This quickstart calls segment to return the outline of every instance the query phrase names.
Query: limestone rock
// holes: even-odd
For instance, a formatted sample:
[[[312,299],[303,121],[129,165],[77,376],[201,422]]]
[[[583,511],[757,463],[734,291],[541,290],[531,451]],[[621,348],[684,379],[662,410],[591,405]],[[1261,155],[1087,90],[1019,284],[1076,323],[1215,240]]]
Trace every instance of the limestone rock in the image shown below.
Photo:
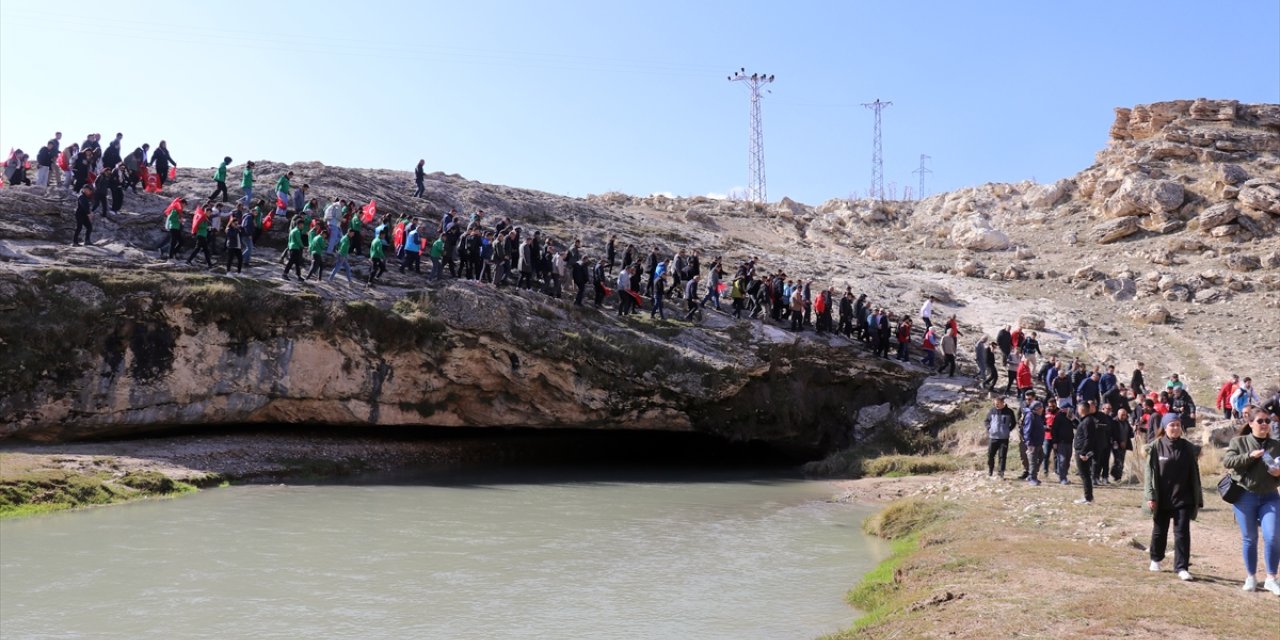
[[[1221,164],[1218,169],[1219,178],[1225,185],[1238,185],[1248,180],[1248,175],[1244,169],[1238,165],[1234,164]]]
[[[970,277],[976,276],[983,267],[980,263],[971,259],[962,258],[958,258],[955,263],[954,268],[954,274]]]
[[[1280,215],[1280,183],[1266,182],[1260,179],[1254,179],[1244,182],[1237,197],[1239,202],[1254,209],[1276,215]]]
[[[1225,265],[1231,270],[1239,272],[1250,272],[1262,268],[1262,260],[1256,256],[1236,253],[1228,256],[1225,261]]]
[[[1137,291],[1136,283],[1133,279],[1127,278],[1115,278],[1104,280],[1103,286],[1112,300],[1118,302],[1131,300],[1136,297]]]
[[[1212,206],[1202,211],[1196,219],[1198,223],[1199,229],[1207,233],[1215,228],[1235,221],[1239,214],[1238,210],[1234,204],[1229,202],[1224,202]]]
[[[1119,240],[1139,231],[1138,216],[1125,216],[1099,224],[1093,227],[1092,232],[1097,238],[1100,244],[1107,244]]]
[[[1170,314],[1167,308],[1159,304],[1155,304],[1148,307],[1144,310],[1135,310],[1130,313],[1131,318],[1139,323],[1160,325],[1167,323],[1170,317]]]
[[[893,251],[882,245],[873,245],[862,252],[862,256],[878,261],[892,261],[897,260],[897,256]]]
[[[1045,329],[1046,325],[1045,321],[1041,316],[1027,314],[1027,315],[1020,315],[1016,323],[1025,330],[1041,331]]]
[[[950,234],[950,238],[954,244],[961,248],[978,251],[986,251],[1007,249],[1010,243],[1007,235],[1002,231],[992,228],[990,220],[983,216],[973,216],[955,224]]]

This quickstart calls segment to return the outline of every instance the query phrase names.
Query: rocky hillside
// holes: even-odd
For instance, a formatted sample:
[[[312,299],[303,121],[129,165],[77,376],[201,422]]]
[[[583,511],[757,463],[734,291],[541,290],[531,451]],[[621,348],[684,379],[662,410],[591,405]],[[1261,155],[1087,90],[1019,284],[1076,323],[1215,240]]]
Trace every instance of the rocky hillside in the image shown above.
[[[799,339],[766,324],[733,322],[714,312],[703,327],[585,312],[541,296],[458,283],[428,286],[421,276],[389,274],[387,285],[367,292],[342,282],[306,286],[278,280],[279,233],[270,233],[241,279],[158,259],[161,210],[175,194],[201,197],[211,191],[210,169],[183,169],[164,195],[128,194],[123,212],[97,222],[97,247],[69,248],[73,200],[21,188],[0,189],[0,389],[0,420],[9,435],[46,439],[120,433],[172,424],[298,421],[350,424],[513,425],[695,429],[817,450],[847,443],[861,406],[903,406],[926,372],[871,362],[860,347],[804,335]],[[1179,371],[1204,405],[1221,377],[1233,371],[1259,379],[1264,387],[1280,382],[1280,342],[1269,337],[1280,302],[1280,202],[1280,106],[1197,100],[1122,108],[1096,164],[1056,184],[987,184],[911,202],[830,201],[814,207],[786,199],[768,207],[702,198],[635,197],[612,193],[578,199],[430,174],[424,199],[413,199],[410,172],[339,168],[316,163],[257,163],[260,192],[288,168],[319,198],[377,199],[380,211],[436,217],[449,208],[504,217],[563,243],[581,237],[586,253],[600,255],[610,234],[626,245],[723,257],[729,265],[757,256],[763,269],[869,294],[874,303],[913,316],[926,295],[939,299],[938,314],[957,313],[965,336],[960,362],[971,370],[971,341],[1008,323],[1039,330],[1045,351],[1116,363],[1123,370],[1144,359],[1153,378]]]

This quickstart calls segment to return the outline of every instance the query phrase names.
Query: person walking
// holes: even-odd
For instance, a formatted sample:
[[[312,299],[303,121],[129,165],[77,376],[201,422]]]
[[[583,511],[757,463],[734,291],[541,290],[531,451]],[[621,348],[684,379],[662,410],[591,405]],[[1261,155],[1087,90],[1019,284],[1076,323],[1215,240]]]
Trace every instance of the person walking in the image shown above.
[[[165,140],[161,140],[152,156],[148,165],[154,164],[156,171],[158,184],[162,189],[165,183],[169,178],[169,171],[171,167],[176,170],[177,165],[170,154]]]
[[[311,253],[312,263],[307,274],[304,278],[304,281],[309,280],[314,276],[318,281],[323,279],[323,257],[326,251],[327,245],[326,232],[319,228],[312,232],[309,243],[309,252]]]
[[[375,279],[386,272],[385,259],[385,228],[382,232],[376,233],[370,245],[369,255],[372,264],[368,281],[365,287],[373,286]],[[347,232],[354,244],[356,236],[354,231],[350,230]]]
[[[352,274],[349,264],[349,256],[354,233],[349,231],[347,234],[343,235],[336,249],[336,258],[334,267],[329,277],[331,283],[340,269],[344,269],[349,285],[353,285]]]
[[[210,253],[209,240],[210,219],[206,210],[202,207],[197,207],[192,223],[192,233],[196,240],[196,245],[186,261],[187,265],[192,265],[194,258],[203,251],[207,268],[212,268],[213,264]]]
[[[212,201],[221,193],[223,203],[228,202],[228,193],[226,185],[226,179],[228,170],[228,166],[232,161],[231,156],[226,156],[216,169],[213,178],[215,185],[215,189],[207,200]]]
[[[1199,449],[1183,438],[1182,422],[1176,418],[1158,432],[1155,439],[1146,446],[1147,466],[1144,482],[1144,499],[1153,519],[1153,526],[1149,548],[1150,572],[1161,571],[1160,563],[1165,559],[1169,527],[1172,522],[1174,529],[1174,570],[1182,581],[1189,581],[1193,579],[1189,571],[1191,536],[1190,522],[1196,519],[1198,510],[1204,507],[1198,462]]]
[[[225,231],[226,263],[226,270],[229,275],[233,259],[237,265],[237,273],[242,273],[244,258],[244,245],[243,238],[245,234],[241,225],[240,217],[237,212],[232,214],[229,218]]]
[[[178,255],[182,244],[181,231],[181,216],[187,203],[187,199],[182,197],[178,197],[165,209],[165,227],[169,235],[169,244],[168,259],[172,260]]]
[[[932,328],[932,323],[931,319],[935,298],[932,296],[928,296],[924,302],[921,309],[921,316],[926,330]]]
[[[91,236],[93,228],[91,217],[93,189],[89,186],[85,186],[78,197],[75,213],[75,217],[76,225],[71,246],[80,246],[80,234],[82,228],[85,232],[84,245],[92,245]]]
[[[1280,567],[1280,537],[1276,534],[1280,525],[1280,441],[1273,437],[1271,419],[1263,412],[1255,412],[1251,423],[1246,423],[1229,444],[1222,463],[1245,493],[1233,504],[1234,514],[1242,536],[1242,553],[1246,575],[1243,590],[1254,591],[1257,585],[1256,580],[1259,528],[1261,533],[1266,576],[1263,588],[1280,597],[1280,582],[1277,578],[1277,571]]]
[[[998,477],[1003,480],[1006,468],[1010,434],[1014,427],[1016,418],[1012,409],[1007,406],[1004,396],[997,396],[985,419],[989,443],[987,455],[988,473],[988,479],[992,478],[997,469],[996,463],[998,457]]]
[[[993,392],[998,381],[999,371],[997,364],[995,352],[996,352],[996,345],[987,342],[984,356],[986,367],[986,377],[983,381],[983,385],[989,392]]]
[[[944,360],[938,370],[939,375],[945,370],[949,369],[948,377],[954,377],[956,369],[957,336],[948,331],[943,337],[941,341],[941,348]]]
[[[665,320],[663,300],[665,296],[665,273],[661,269],[661,265],[659,265],[659,271],[655,274],[653,295],[652,300],[651,319],[655,317]]]
[[[414,171],[416,188],[413,197],[415,198],[419,198],[423,197],[424,191],[424,185],[425,173],[424,169],[425,161],[424,159],[420,159],[416,166]]]
[[[252,198],[254,187],[254,175],[253,170],[255,166],[254,162],[248,161],[242,173],[240,185],[243,195],[241,200],[246,208],[252,206]]]
[[[1051,437],[1053,445],[1055,471],[1059,479],[1059,484],[1064,485],[1069,484],[1068,475],[1070,470],[1073,453],[1073,443],[1078,422],[1075,416],[1075,408],[1069,405],[1064,407],[1060,407],[1054,418],[1051,428]]]
[[[1030,406],[1023,421],[1020,447],[1024,451],[1023,460],[1025,466],[1024,473],[1029,484],[1038,487],[1041,483],[1038,478],[1039,469],[1041,465],[1045,440],[1045,403],[1034,401]]]
[[[303,253],[304,245],[302,227],[303,221],[301,216],[294,218],[288,233],[286,250],[288,256],[282,276],[283,280],[289,280],[288,272],[291,268],[295,271],[295,275],[302,281],[301,267],[303,263]]]
[[[1092,504],[1094,499],[1093,491],[1094,463],[1098,449],[1102,446],[1110,446],[1099,435],[1099,430],[1097,420],[1095,416],[1096,404],[1092,400],[1079,403],[1081,419],[1078,424],[1073,442],[1077,468],[1083,487],[1083,498],[1074,501],[1078,504]]]

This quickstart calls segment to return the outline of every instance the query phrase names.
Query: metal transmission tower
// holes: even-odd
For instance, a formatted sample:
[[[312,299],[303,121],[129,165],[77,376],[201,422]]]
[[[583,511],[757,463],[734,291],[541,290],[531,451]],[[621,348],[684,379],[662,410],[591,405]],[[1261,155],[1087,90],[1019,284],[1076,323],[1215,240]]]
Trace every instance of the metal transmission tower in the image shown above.
[[[881,113],[884,108],[892,105],[892,102],[888,102],[877,99],[874,103],[862,103],[862,106],[873,110],[875,114],[874,127],[872,165],[872,175],[871,188],[869,194],[869,198],[885,200],[885,193],[883,179],[883,166],[881,124]]]
[[[767,200],[760,101],[762,97],[762,87],[774,81],[775,75],[755,73],[749,75],[745,74],[745,67],[728,77],[728,81],[743,82],[748,86],[750,98],[751,131],[749,149],[750,155],[749,162],[748,201],[767,205]]]
[[[925,187],[926,174],[933,174],[932,170],[926,167],[926,161],[931,159],[929,155],[921,154],[919,168],[911,172],[918,175],[918,198],[922,199],[926,196]]]

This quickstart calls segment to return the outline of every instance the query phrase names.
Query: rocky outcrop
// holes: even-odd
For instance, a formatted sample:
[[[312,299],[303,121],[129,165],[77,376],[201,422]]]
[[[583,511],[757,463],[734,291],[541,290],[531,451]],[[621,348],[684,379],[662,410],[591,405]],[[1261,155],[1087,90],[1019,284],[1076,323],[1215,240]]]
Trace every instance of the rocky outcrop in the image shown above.
[[[339,425],[519,426],[699,431],[813,453],[848,445],[859,408],[889,402],[898,407],[910,400],[920,378],[901,367],[867,357],[846,342],[835,344],[749,323],[681,329],[631,321],[555,301],[540,294],[503,292],[461,281],[413,292],[386,308],[363,300],[345,301],[280,291],[276,283],[195,275],[117,273],[53,269],[0,278],[0,336],[6,356],[0,364],[0,437],[53,440],[134,434],[177,426],[300,423]]]

